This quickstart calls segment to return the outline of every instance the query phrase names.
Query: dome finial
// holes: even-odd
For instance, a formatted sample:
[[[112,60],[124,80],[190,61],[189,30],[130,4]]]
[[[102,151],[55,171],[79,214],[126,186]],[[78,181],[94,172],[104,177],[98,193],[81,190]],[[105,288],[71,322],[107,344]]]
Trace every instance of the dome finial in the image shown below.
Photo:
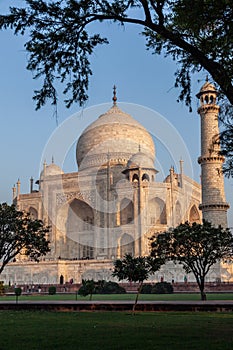
[[[208,73],[206,76],[206,82],[208,82]]]
[[[113,102],[113,106],[116,106],[117,97],[116,96],[116,87],[114,84],[113,89],[113,99],[112,97]]]

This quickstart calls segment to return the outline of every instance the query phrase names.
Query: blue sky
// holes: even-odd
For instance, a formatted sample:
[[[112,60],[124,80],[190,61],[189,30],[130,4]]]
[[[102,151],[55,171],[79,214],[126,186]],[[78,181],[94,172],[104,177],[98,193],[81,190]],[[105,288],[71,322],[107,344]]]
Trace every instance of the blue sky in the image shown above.
[[[123,28],[115,24],[111,25],[107,23],[97,27],[109,38],[110,44],[98,48],[92,58],[92,65],[93,75],[90,80],[89,97],[86,108],[105,103],[111,103],[113,84],[117,86],[118,101],[123,102],[127,112],[132,112],[127,109],[130,104],[137,104],[158,112],[167,122],[172,124],[176,133],[183,139],[192,160],[194,180],[199,181],[200,170],[197,159],[200,154],[200,118],[196,111],[198,104],[195,95],[199,90],[205,79],[205,74],[195,78],[193,86],[193,113],[189,113],[188,109],[181,103],[176,102],[178,91],[173,88],[176,65],[174,61],[153,55],[145,49],[145,40],[140,34],[140,27],[129,25]],[[0,66],[0,103],[1,119],[0,138],[1,142],[0,153],[1,164],[0,191],[0,201],[11,202],[11,188],[20,177],[22,192],[26,193],[29,189],[29,180],[31,176],[38,179],[43,151],[46,144],[51,137],[51,134],[57,130],[56,120],[53,116],[53,109],[49,104],[39,111],[35,111],[35,105],[32,100],[33,90],[40,88],[40,82],[32,79],[32,74],[26,70],[27,55],[23,48],[26,38],[20,36],[16,37],[9,31],[1,31],[0,36],[1,45]],[[178,153],[176,159],[171,159],[155,139],[157,158],[163,170],[167,174],[172,161],[177,162],[183,155]],[[77,104],[68,110],[64,107],[61,94],[58,109],[58,128],[73,114],[82,111]],[[71,147],[66,160],[61,165],[66,172],[76,171],[75,150]],[[23,1],[5,0],[0,0],[0,13],[4,12],[10,6],[19,5]],[[226,180],[226,191],[227,201],[232,205],[233,180]],[[160,129],[156,124],[157,119],[152,117],[151,122],[156,139],[156,129]],[[135,117],[143,124],[146,118],[143,114]],[[229,217],[229,223],[232,227],[231,213],[231,209]],[[82,130],[77,130],[77,139],[79,135]],[[51,159],[45,159],[49,163]],[[186,171],[186,163],[183,170]]]

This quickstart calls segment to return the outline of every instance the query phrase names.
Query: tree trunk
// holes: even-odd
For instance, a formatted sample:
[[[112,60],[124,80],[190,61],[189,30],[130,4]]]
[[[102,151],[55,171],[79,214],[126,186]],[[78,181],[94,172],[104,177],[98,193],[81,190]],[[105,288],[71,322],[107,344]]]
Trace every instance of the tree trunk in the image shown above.
[[[206,293],[204,291],[204,278],[201,278],[200,285],[201,299],[203,301],[207,300],[206,299]]]
[[[135,313],[135,311],[138,300],[139,294],[141,293],[143,282],[140,282],[139,286],[137,290],[137,294],[135,300],[135,302],[133,306],[133,311],[132,309],[134,315]]]

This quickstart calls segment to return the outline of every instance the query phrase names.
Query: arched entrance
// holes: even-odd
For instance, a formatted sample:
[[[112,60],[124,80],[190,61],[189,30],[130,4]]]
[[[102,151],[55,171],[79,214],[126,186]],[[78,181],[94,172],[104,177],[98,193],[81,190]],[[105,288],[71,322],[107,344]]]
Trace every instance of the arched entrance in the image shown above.
[[[124,255],[129,254],[133,256],[134,256],[134,240],[132,236],[126,233],[124,233],[122,237],[120,239],[120,257],[122,258]]]
[[[133,222],[134,218],[134,207],[132,201],[126,198],[125,198],[121,201],[120,206],[120,224],[123,225],[130,224]]]
[[[200,216],[197,208],[196,205],[193,205],[190,210],[189,215],[189,221],[191,224],[195,222],[197,223],[201,223]]]

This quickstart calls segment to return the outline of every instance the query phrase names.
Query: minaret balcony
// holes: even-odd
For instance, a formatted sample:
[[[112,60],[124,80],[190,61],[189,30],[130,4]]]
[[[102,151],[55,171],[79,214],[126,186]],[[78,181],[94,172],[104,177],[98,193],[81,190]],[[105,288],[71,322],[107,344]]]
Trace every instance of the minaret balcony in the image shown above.
[[[199,209],[201,210],[210,209],[216,209],[225,211],[230,208],[230,207],[229,203],[224,202],[221,202],[217,203],[202,203],[199,205]]]
[[[214,155],[212,156],[200,156],[198,159],[198,163],[201,164],[205,163],[214,162],[212,163],[219,162],[224,163],[225,159],[225,157],[221,155]]]

